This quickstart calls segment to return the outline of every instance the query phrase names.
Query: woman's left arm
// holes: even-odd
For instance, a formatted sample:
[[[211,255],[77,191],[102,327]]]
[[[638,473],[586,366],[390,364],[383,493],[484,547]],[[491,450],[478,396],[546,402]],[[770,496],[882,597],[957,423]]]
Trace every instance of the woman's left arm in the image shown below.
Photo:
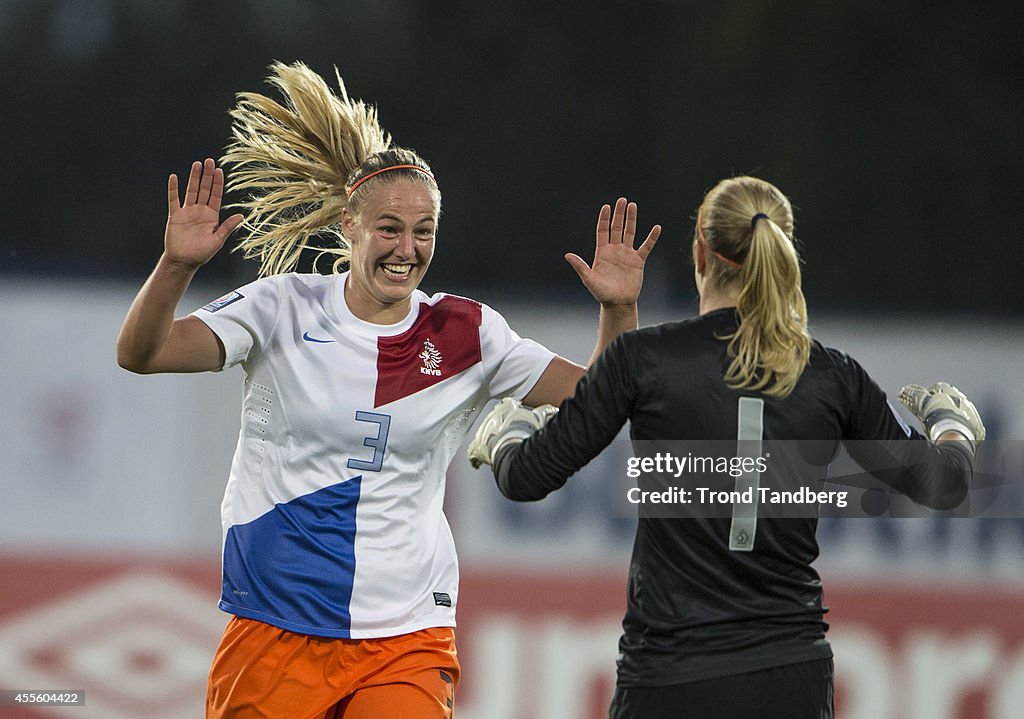
[[[654,225],[641,246],[634,248],[637,219],[637,205],[620,197],[613,208],[606,204],[600,209],[596,229],[596,241],[593,264],[589,265],[575,253],[566,253],[565,258],[600,305],[598,337],[587,367],[592,364],[612,340],[624,332],[638,328],[637,301],[642,287],[644,266],[661,233],[661,225]],[[556,357],[549,365],[537,383],[522,401],[527,406],[546,404],[559,405],[563,399],[573,394],[576,384],[585,372],[585,368],[562,357]]]

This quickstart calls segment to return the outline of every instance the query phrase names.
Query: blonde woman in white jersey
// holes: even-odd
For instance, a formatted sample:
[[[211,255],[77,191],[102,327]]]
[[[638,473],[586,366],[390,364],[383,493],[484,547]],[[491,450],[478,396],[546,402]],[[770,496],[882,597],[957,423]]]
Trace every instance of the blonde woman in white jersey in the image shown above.
[[[490,399],[512,396],[528,405],[557,404],[570,394],[585,369],[514,333],[497,312],[475,301],[441,293],[429,296],[417,289],[433,258],[441,195],[429,166],[415,152],[393,146],[371,107],[349,98],[339,76],[337,94],[304,64],[273,64],[269,80],[283,94],[283,103],[255,93],[240,93],[225,162],[235,165],[228,189],[246,193],[248,214],[219,219],[225,176],[212,159],[193,163],[182,203],[175,174],[170,176],[164,253],[128,311],[118,342],[118,364],[137,373],[217,371],[240,363],[246,372],[242,425],[223,504],[224,566],[221,608],[233,614],[212,664],[207,697],[207,717],[450,718],[460,673],[453,639],[459,574],[452,537],[442,511],[446,467],[479,411]],[[661,230],[656,226],[635,250],[636,206],[622,199],[600,210],[593,265],[572,254],[565,256],[601,306],[595,357],[617,334],[637,326],[636,306],[645,261]],[[175,309],[196,271],[217,253],[239,225],[246,231],[237,248],[260,260],[260,278],[177,320]],[[335,256],[331,275],[293,273],[301,252],[313,248]],[[316,247],[314,239],[333,234],[337,246]]]

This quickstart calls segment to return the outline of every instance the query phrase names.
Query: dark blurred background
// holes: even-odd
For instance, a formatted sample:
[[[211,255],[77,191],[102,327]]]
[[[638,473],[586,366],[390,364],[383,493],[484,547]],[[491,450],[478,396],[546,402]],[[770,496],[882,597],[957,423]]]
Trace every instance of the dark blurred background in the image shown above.
[[[302,60],[329,78],[337,65],[352,95],[377,104],[382,124],[400,144],[415,148],[433,165],[445,197],[438,252],[423,289],[452,291],[490,301],[512,295],[575,303],[588,297],[561,256],[567,249],[589,257],[598,206],[624,194],[639,203],[641,230],[660,222],[665,230],[647,277],[646,302],[693,306],[689,248],[693,214],[704,192],[721,177],[750,172],[774,182],[793,199],[805,260],[805,287],[812,310],[903,310],[974,315],[1015,315],[1023,306],[1020,197],[1024,188],[1024,54],[1018,3],[832,1],[828,2],[643,1],[570,3],[499,0],[484,2],[253,0],[0,0],[0,124],[3,168],[0,277],[12,275],[106,277],[141,282],[160,254],[167,173],[186,173],[191,160],[223,152],[235,92],[269,89],[262,82],[270,62]],[[203,271],[202,280],[228,289],[255,277],[255,266],[225,251]]]

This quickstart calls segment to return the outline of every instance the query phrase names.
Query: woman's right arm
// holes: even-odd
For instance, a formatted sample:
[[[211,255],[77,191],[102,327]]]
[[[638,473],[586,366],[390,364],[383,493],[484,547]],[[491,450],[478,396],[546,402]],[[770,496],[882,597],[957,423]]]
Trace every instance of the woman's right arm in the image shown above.
[[[224,173],[209,157],[204,163],[194,162],[190,171],[184,202],[179,204],[177,175],[171,174],[168,180],[168,218],[165,233],[164,251],[156,267],[135,298],[124,321],[117,342],[117,359],[120,366],[132,372],[141,373],[215,371],[224,365],[224,349],[214,332],[199,319],[191,316],[174,319],[174,313],[196,271],[220,250],[231,233],[242,222],[243,216],[237,213],[220,223],[219,216],[224,187]]]
[[[474,454],[470,444],[470,457],[474,465],[491,464],[498,487],[504,496],[515,501],[535,501],[562,487],[569,477],[596,457],[617,435],[630,416],[635,403],[635,384],[629,368],[629,356],[636,355],[625,348],[625,338],[619,337],[602,353],[577,386],[574,394],[563,401],[557,413],[536,409],[530,411],[537,421],[525,423],[529,429],[538,428],[524,437],[524,423],[515,422],[515,426],[499,426],[495,439],[478,441],[488,430],[489,414],[480,425],[474,444],[483,444],[487,451]],[[503,434],[510,429],[511,441]],[[501,412],[501,405],[491,413]]]

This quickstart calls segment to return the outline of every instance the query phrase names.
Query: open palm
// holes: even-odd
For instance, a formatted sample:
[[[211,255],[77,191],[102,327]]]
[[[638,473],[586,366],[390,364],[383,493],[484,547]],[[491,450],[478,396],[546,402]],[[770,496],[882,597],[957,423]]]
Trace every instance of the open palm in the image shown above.
[[[576,254],[567,253],[564,258],[570,263],[594,298],[603,305],[630,305],[636,303],[642,287],[644,265],[661,232],[660,224],[653,226],[644,242],[637,248],[633,247],[636,231],[637,205],[619,197],[615,204],[614,210],[607,204],[600,209],[596,230],[596,244],[593,262],[590,266]]]
[[[221,223],[219,217],[224,188],[224,170],[215,166],[214,160],[207,158],[204,163],[194,162],[191,168],[185,192],[184,202],[179,204],[178,179],[174,173],[168,177],[168,217],[165,233],[165,255],[172,261],[188,267],[198,267],[209,261],[223,246],[230,234],[243,221],[243,215],[236,213]]]

